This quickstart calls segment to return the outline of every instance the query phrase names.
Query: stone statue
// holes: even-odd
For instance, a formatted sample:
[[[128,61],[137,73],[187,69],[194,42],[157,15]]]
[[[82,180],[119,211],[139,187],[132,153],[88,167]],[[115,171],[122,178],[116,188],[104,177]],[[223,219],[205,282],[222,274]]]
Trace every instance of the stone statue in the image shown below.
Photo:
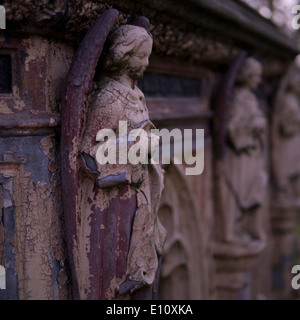
[[[300,88],[300,73],[295,67],[290,70],[280,89],[280,93],[276,102],[272,124],[272,141],[273,173],[277,190],[277,194],[279,195],[278,202],[287,201],[291,204],[299,199],[300,195],[300,110],[300,104],[299,100]]]
[[[98,141],[98,132],[103,129],[111,129],[116,135],[118,145],[123,147],[127,144],[132,147],[137,142],[127,139],[132,129],[143,129],[147,134],[145,148],[138,151],[151,159],[151,145],[157,145],[157,139],[149,132],[154,127],[150,120],[144,96],[137,85],[137,80],[141,78],[146,67],[152,48],[152,36],[146,29],[145,19],[138,17],[136,25],[123,25],[112,31],[106,39],[103,51],[98,64],[99,74],[86,77],[91,81],[96,80],[93,90],[89,90],[84,100],[79,96],[83,105],[80,117],[81,127],[71,141],[70,134],[62,135],[72,146],[68,154],[69,159],[66,166],[69,181],[75,175],[74,184],[78,186],[75,197],[68,198],[75,204],[71,209],[69,203],[64,204],[68,209],[66,225],[71,219],[74,225],[67,227],[68,249],[71,254],[71,265],[78,298],[83,299],[151,299],[157,288],[156,283],[158,276],[159,262],[166,236],[166,232],[158,220],[157,212],[163,187],[163,172],[160,166],[149,161],[135,164],[123,160],[119,162],[119,152],[116,163],[100,164],[97,160],[97,151],[106,141]],[[98,41],[83,40],[80,59],[83,63],[90,58],[85,48]],[[99,27],[94,25],[85,38],[89,39],[98,32]],[[126,123],[126,137],[120,131],[120,123]],[[74,100],[74,94],[69,94],[66,100]],[[72,118],[66,114],[69,124],[72,128]],[[72,87],[76,97],[77,89],[73,81]],[[107,24],[103,18],[102,29]],[[76,75],[76,63],[73,68]],[[95,56],[92,50],[89,55]],[[115,12],[109,12],[113,17]],[[80,76],[78,81],[82,81]]]
[[[113,32],[109,40],[110,44],[103,66],[102,75],[98,83],[98,89],[94,92],[82,145],[82,153],[87,154],[96,161],[96,153],[102,142],[95,144],[96,132],[102,128],[110,128],[119,136],[119,121],[127,121],[129,133],[131,129],[142,128],[148,130],[150,139],[150,129],[154,127],[150,121],[148,111],[143,94],[137,86],[137,80],[142,77],[144,71],[147,66],[152,47],[152,37],[144,28],[131,25],[123,25]],[[163,186],[163,177],[162,170],[159,165],[132,164],[104,165],[97,164],[97,170],[99,174],[97,182],[99,188],[96,192],[100,208],[105,203],[109,203],[110,199],[114,198],[120,187],[127,186],[126,197],[137,196],[137,201],[133,221],[130,247],[127,259],[127,282],[131,281],[131,286],[149,285],[153,284],[158,264],[158,257],[161,253],[165,237],[165,232],[156,215]],[[123,289],[125,279],[119,279],[118,283]],[[113,209],[110,214],[117,214]],[[107,183],[109,177],[109,186]]]
[[[225,242],[232,242],[244,245],[250,244],[253,240],[260,240],[264,239],[263,222],[261,208],[264,201],[266,190],[266,180],[265,158],[264,154],[265,148],[266,120],[258,105],[258,101],[252,90],[256,89],[261,79],[262,71],[262,67],[260,63],[252,58],[246,58],[237,78],[229,111],[227,138],[226,156],[221,183],[222,187],[221,190],[222,204],[225,215],[223,228]]]
[[[272,239],[270,252],[272,252],[271,258],[272,268],[277,271],[277,277],[289,281],[291,273],[290,261],[295,260],[295,246],[297,243],[297,234],[295,231],[300,210],[300,108],[299,97],[300,73],[298,68],[292,63],[283,77],[278,87],[272,108],[270,137],[271,145],[271,160],[272,186],[271,190],[272,198],[270,216],[271,233]],[[275,280],[272,284],[272,294],[276,299],[280,299],[293,296],[294,292],[291,286],[283,286]]]

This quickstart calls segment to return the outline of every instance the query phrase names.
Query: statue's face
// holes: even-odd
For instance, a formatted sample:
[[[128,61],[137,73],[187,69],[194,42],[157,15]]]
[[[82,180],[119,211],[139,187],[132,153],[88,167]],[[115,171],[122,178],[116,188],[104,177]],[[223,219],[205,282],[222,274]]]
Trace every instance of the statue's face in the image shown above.
[[[257,71],[250,74],[247,79],[247,83],[250,88],[254,90],[255,89],[257,88],[261,81],[262,76],[261,71],[260,73],[257,69]]]
[[[149,57],[151,53],[152,49],[152,39],[149,35],[149,38],[145,41],[142,44],[137,50],[134,55],[131,56],[128,61],[128,69],[130,77],[131,77],[136,80],[140,79],[143,75],[143,74],[149,63]]]

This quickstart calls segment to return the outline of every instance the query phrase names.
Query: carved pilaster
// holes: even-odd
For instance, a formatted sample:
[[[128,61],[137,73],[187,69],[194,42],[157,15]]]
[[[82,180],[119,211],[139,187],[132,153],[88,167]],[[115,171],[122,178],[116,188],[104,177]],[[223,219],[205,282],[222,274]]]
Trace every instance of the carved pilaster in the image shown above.
[[[61,96],[61,87],[69,65],[72,51],[68,46],[58,41],[45,40],[38,37],[17,38],[9,37],[0,37],[0,60],[4,57],[9,63],[1,75],[7,79],[11,79],[11,86],[1,87],[0,102],[0,204],[1,211],[0,220],[0,264],[5,267],[6,272],[5,276],[6,286],[5,290],[1,290],[1,297],[5,299],[70,299],[69,280],[67,269],[68,263],[64,238],[60,184],[60,173],[58,159],[58,150],[57,131],[59,123],[58,106]]]

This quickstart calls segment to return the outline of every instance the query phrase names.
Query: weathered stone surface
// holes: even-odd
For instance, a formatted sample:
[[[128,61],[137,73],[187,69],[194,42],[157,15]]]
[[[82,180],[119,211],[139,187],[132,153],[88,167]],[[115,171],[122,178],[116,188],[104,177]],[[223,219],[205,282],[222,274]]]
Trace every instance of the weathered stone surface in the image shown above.
[[[139,289],[146,287],[152,291],[164,240],[165,232],[158,220],[156,214],[163,185],[161,168],[157,165],[107,164],[101,166],[97,160],[97,151],[104,142],[95,142],[100,129],[112,129],[120,140],[119,121],[126,121],[128,132],[137,127],[148,131],[150,140],[150,130],[153,126],[149,118],[144,96],[136,84],[147,66],[152,47],[152,37],[143,27],[129,25],[123,25],[112,32],[107,40],[107,47],[100,64],[100,79],[91,93],[94,70],[90,70],[91,75],[84,71],[78,70],[77,65],[78,61],[85,61],[86,47],[93,44],[91,40],[94,34],[101,32],[95,25],[84,39],[75,60],[69,79],[63,116],[63,134],[62,151],[67,165],[63,167],[66,180],[63,185],[64,195],[71,188],[75,188],[72,198],[64,202],[66,223],[71,222],[67,227],[68,243],[73,274],[74,287],[80,299],[114,299],[121,295],[132,294]],[[88,105],[86,109],[81,111],[83,101],[80,97],[85,98]],[[74,126],[71,131],[68,125],[75,121],[78,123],[74,132]],[[95,52],[92,64],[95,69],[97,61]],[[71,170],[78,179],[72,180],[73,174],[66,174]],[[80,95],[80,89],[86,96]],[[70,116],[80,114],[78,118]],[[113,11],[108,11],[106,17]],[[98,41],[101,47],[103,42]]]
[[[8,22],[16,25],[18,31],[50,34],[75,40],[82,38],[87,30],[91,27],[97,17],[107,9],[112,7],[119,10],[120,14],[116,26],[126,23],[132,14],[137,15],[146,15],[150,20],[150,30],[154,38],[154,52],[162,56],[171,56],[198,63],[218,63],[225,64],[230,62],[232,56],[246,45],[252,51],[259,52],[259,58],[264,60],[269,67],[264,72],[282,72],[282,67],[276,58],[290,60],[296,51],[296,46],[283,35],[278,32],[274,32],[274,27],[257,14],[246,9],[243,5],[230,0],[225,3],[218,0],[211,1],[203,0],[196,1],[190,0],[184,4],[180,1],[153,1],[143,0],[139,2],[131,1],[114,0],[109,2],[105,1],[85,1],[79,0],[68,2],[59,0],[53,1],[43,1],[42,6],[39,2],[23,1],[12,1],[4,1],[4,5],[7,11]],[[278,43],[286,49],[278,50]]]
[[[152,244],[146,249],[150,264],[140,258],[140,250],[144,243],[138,226],[144,225],[146,230],[156,217],[153,210],[150,221],[142,221],[149,212],[143,211],[137,224],[136,238],[130,243],[137,202],[142,203],[144,199],[136,190],[149,190],[148,185],[138,183],[141,176],[147,177],[146,169],[138,166],[135,171],[127,167],[124,173],[114,167],[98,168],[93,158],[92,143],[74,139],[78,153],[71,153],[70,158],[74,169],[79,167],[80,189],[76,183],[70,191],[79,190],[82,200],[76,209],[83,214],[75,221],[80,241],[74,240],[74,257],[80,256],[82,268],[75,274],[81,281],[79,288],[81,297],[131,299],[151,299],[152,288],[129,293],[145,284],[153,285],[154,296],[165,299],[239,299],[284,298],[291,297],[290,272],[291,265],[297,262],[294,246],[300,240],[294,236],[298,215],[297,196],[290,201],[292,176],[288,170],[296,168],[297,113],[298,103],[295,93],[279,82],[287,67],[298,51],[290,40],[280,34],[274,26],[237,1],[206,0],[126,1],[121,0],[27,1],[1,1],[7,9],[7,29],[0,35],[0,54],[5,64],[0,81],[0,181],[0,206],[3,212],[0,218],[0,266],[8,264],[6,290],[0,289],[0,299],[68,299],[77,298],[67,265],[74,265],[67,255],[64,230],[72,227],[67,217],[64,227],[62,220],[62,207],[61,180],[59,147],[61,136],[59,128],[61,121],[60,113],[68,71],[79,43],[100,15],[109,7],[119,9],[119,16],[108,28],[122,25],[142,14],[150,19],[150,30],[153,36],[153,50],[146,76],[142,82],[142,94],[136,87],[132,90],[118,78],[104,77],[102,64],[94,80],[101,79],[97,86],[93,79],[100,52],[96,54],[93,46],[86,46],[90,49],[77,65],[78,77],[69,76],[75,88],[84,84],[87,90],[81,97],[69,95],[70,100],[75,100],[85,106],[83,112],[70,114],[69,130],[77,129],[74,118],[85,119],[86,106],[102,109],[103,113],[89,110],[90,122],[101,119],[101,126],[111,126],[116,119],[152,120],[157,128],[205,129],[205,169],[203,175],[183,177],[184,164],[166,166],[165,189],[158,214],[169,232],[162,261],[160,284],[158,280],[160,257],[156,260]],[[218,158],[223,149],[217,150],[211,147],[226,135],[231,141],[231,147],[224,139],[224,148],[233,148],[237,140],[248,143],[244,136],[251,131],[238,128],[246,114],[241,107],[245,105],[248,110],[257,104],[266,117],[267,127],[271,124],[271,149],[264,149],[273,177],[284,177],[271,182],[285,190],[284,198],[278,188],[272,188],[272,205],[263,208],[260,218],[254,205],[252,217],[236,206],[223,215],[221,226],[227,226],[227,233],[220,229],[220,197],[215,193],[218,182],[214,175],[213,159]],[[217,90],[217,85],[241,49],[256,57],[263,65],[263,80],[254,95],[244,86],[237,87],[234,95],[238,120],[218,136],[213,135],[211,120],[218,115],[212,98]],[[232,179],[249,181],[251,177],[242,169],[237,155],[231,155]],[[244,243],[240,243],[240,225],[245,223],[249,228]],[[126,113],[122,108],[124,95],[128,90],[132,95]],[[103,88],[112,90],[118,99],[108,100]],[[149,271],[147,278],[138,272],[140,264]],[[239,197],[249,184],[245,183],[235,190]],[[111,248],[103,249],[104,239],[111,239]],[[227,190],[228,202],[235,202],[231,190]],[[162,185],[159,178],[154,184],[158,194]],[[269,230],[267,234],[260,219],[264,219]],[[70,201],[74,193],[70,192],[63,198]],[[235,212],[241,217],[236,229]],[[91,280],[90,274],[96,275],[99,284]],[[296,132],[283,134],[294,127]],[[232,79],[224,83],[227,90]],[[226,89],[220,99],[228,97]],[[274,97],[278,104],[270,107]],[[160,242],[157,247],[159,255],[162,247]],[[128,247],[131,251],[127,265]],[[286,155],[280,159],[275,153]],[[267,236],[267,250],[263,240]],[[95,182],[101,170],[103,175]],[[289,160],[289,166],[285,166],[285,159]],[[266,214],[271,208],[271,218]],[[121,105],[114,104],[119,98]],[[131,253],[135,246],[137,254]],[[276,91],[283,101],[275,96]],[[86,70],[88,78],[82,76]],[[259,167],[259,161],[252,162]],[[8,84],[11,75],[12,83]]]
[[[51,41],[37,37],[29,37],[19,40],[12,37],[1,36],[0,45],[0,51],[12,56],[12,94],[0,93],[0,160],[1,192],[0,203],[3,212],[0,230],[0,264],[7,266],[5,299],[70,299],[68,264],[64,235],[60,185],[61,181],[58,159],[58,148],[55,130],[58,125],[58,103],[61,98],[61,88],[73,55],[72,48],[59,41]]]
[[[291,270],[294,252],[294,248],[297,242],[295,231],[296,222],[300,212],[300,168],[299,164],[300,154],[299,150],[300,140],[300,130],[299,132],[300,118],[299,85],[299,70],[295,65],[291,65],[287,72],[283,77],[277,91],[272,112],[271,143],[271,165],[272,183],[271,194],[274,199],[271,204],[271,217],[270,226],[271,228],[270,265],[272,269],[272,295],[276,298],[280,299],[285,298],[291,298],[293,294],[293,290],[289,284],[291,281]]]
[[[215,258],[217,262],[217,288],[220,288],[220,298],[226,297],[226,290],[232,291],[231,298],[238,299],[239,294],[245,298],[250,297],[249,288],[249,282],[246,275],[253,267],[259,255],[265,247],[267,238],[265,221],[267,214],[268,202],[267,193],[268,177],[266,163],[266,142],[267,122],[263,112],[259,109],[258,100],[252,91],[256,89],[261,80],[262,72],[262,67],[260,63],[252,58],[246,58],[237,75],[236,82],[227,115],[227,132],[223,142],[226,146],[224,154],[215,160],[216,188],[220,197],[216,199],[218,211],[216,223],[217,227],[215,250]],[[227,283],[227,272],[234,278],[239,273],[240,280],[236,283],[232,279]],[[232,266],[226,269],[225,265]]]

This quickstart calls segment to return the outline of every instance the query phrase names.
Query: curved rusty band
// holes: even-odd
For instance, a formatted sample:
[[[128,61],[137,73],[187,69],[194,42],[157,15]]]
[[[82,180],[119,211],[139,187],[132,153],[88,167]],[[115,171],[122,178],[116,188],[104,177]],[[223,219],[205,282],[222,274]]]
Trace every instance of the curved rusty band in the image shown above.
[[[215,114],[213,122],[213,140],[214,168],[213,172],[215,184],[214,191],[217,199],[222,199],[221,184],[221,176],[223,175],[224,163],[226,152],[226,139],[228,127],[228,116],[230,104],[230,99],[232,95],[237,76],[242,66],[247,55],[246,51],[241,51],[236,57],[221,80],[217,89],[217,93],[213,100],[213,105]],[[215,205],[216,207],[216,211],[219,216],[225,216],[224,209],[222,205],[222,201],[217,201]],[[220,224],[221,231],[223,230],[221,222]]]
[[[113,26],[117,20],[119,15],[118,11],[114,9],[109,9],[102,14],[87,33],[77,51],[68,75],[66,85],[66,89],[63,97],[61,117],[62,122],[61,143],[62,192],[66,235],[73,287],[73,299],[79,299],[78,283],[76,277],[73,252],[73,245],[76,240],[76,219],[78,219],[76,209],[79,186],[79,166],[78,155],[80,139],[82,132],[84,113],[84,105],[87,98],[93,89],[93,80],[98,60],[102,52],[104,44]]]
[[[238,55],[237,55],[224,76],[221,80],[214,101],[214,110],[215,114],[214,121],[214,153],[217,160],[223,160],[225,153],[226,135],[227,131],[228,115],[228,111],[233,90],[238,73],[240,70],[247,55],[247,52],[241,50]]]
[[[132,17],[128,22],[128,24],[144,28],[146,30],[149,32],[149,29],[150,23],[148,18],[144,16],[139,16],[137,17]]]

